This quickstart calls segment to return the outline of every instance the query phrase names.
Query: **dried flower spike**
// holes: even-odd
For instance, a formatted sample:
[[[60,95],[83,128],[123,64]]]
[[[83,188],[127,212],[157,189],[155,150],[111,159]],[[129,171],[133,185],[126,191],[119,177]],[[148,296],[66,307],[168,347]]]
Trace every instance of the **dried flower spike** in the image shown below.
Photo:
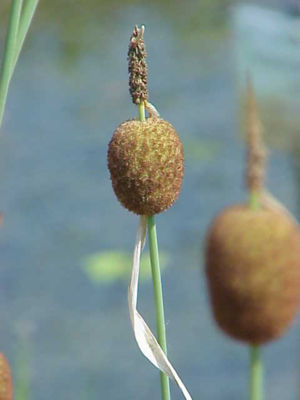
[[[254,192],[259,193],[262,188],[265,174],[266,150],[262,140],[262,125],[259,119],[257,109],[256,101],[251,80],[248,77],[247,88],[247,128],[247,157],[246,180],[249,193]]]
[[[144,31],[144,25],[139,29],[136,25],[131,36],[130,41],[128,53],[128,60],[129,82],[129,89],[132,99],[133,103],[137,105],[143,101],[148,99],[147,82],[147,73],[146,56],[145,45],[143,37]]]

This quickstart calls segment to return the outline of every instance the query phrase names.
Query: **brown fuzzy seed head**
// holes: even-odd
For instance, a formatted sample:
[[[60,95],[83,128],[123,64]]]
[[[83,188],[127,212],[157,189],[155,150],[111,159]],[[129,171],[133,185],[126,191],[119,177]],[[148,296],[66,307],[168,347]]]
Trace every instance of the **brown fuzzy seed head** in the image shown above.
[[[128,210],[140,215],[153,215],[162,212],[172,205],[179,195],[184,171],[184,162],[183,147],[177,133],[170,123],[158,118],[147,118],[145,122],[130,120],[122,123],[114,133],[108,149],[108,167],[110,171],[113,188],[118,199]]]
[[[0,400],[13,400],[13,389],[12,378],[10,369],[9,364],[5,357],[1,352],[0,355]]]
[[[254,211],[245,206],[238,205],[229,208],[220,213],[213,222],[208,234],[206,252],[206,271],[214,316],[221,329],[234,338],[254,344],[260,344],[274,339],[282,335],[297,313],[300,300],[300,232],[294,221],[285,214],[265,209]]]

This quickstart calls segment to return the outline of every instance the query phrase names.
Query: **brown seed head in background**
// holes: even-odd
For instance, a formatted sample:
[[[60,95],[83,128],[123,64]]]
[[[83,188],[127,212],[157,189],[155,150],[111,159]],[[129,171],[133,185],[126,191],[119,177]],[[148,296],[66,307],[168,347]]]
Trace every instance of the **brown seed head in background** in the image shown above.
[[[8,362],[3,353],[0,353],[0,400],[13,400],[13,388],[12,377],[10,367]]]
[[[277,338],[283,335],[295,316],[299,308],[300,296],[300,229],[293,219],[284,212],[264,208],[254,211],[246,206],[238,205],[226,209],[217,216],[213,222],[208,233],[206,247],[206,271],[211,301],[215,319],[221,329],[234,338],[253,344],[260,344]]]

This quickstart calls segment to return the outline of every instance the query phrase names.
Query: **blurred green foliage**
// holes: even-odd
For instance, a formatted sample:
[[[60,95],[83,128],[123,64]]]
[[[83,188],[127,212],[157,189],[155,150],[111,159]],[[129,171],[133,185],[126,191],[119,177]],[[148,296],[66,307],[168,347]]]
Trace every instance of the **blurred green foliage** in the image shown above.
[[[185,158],[190,160],[199,162],[200,161],[210,161],[214,159],[218,154],[221,150],[222,145],[221,145],[220,141],[214,140],[216,141],[210,140],[192,139],[188,139],[189,136],[185,136],[187,137],[183,141],[184,148],[185,154]]]
[[[130,7],[142,5],[156,8],[166,22],[170,24],[183,38],[188,35],[190,40],[197,39],[199,40],[203,34],[207,33],[215,35],[218,29],[223,30],[225,24],[228,5],[232,4],[236,0],[209,0],[201,1],[189,0],[185,2],[166,0],[154,0],[150,3],[145,1],[131,0],[104,0],[100,1],[96,0],[88,0],[84,1],[74,0],[67,0],[63,1],[56,0],[40,2],[34,22],[34,25],[50,29],[53,33],[57,35],[63,46],[69,46],[73,51],[80,43],[84,43],[86,38],[92,39],[88,33],[92,28],[102,32],[102,34],[93,36],[96,44],[106,39],[112,32],[102,28],[107,26],[110,20],[114,20],[116,15],[126,14]],[[0,3],[0,33],[3,33],[3,28],[5,28],[8,16],[10,0],[2,0]]]
[[[104,251],[88,256],[83,262],[83,269],[90,281],[96,284],[108,284],[116,281],[123,280],[127,282],[129,278],[132,264],[132,254],[122,251]],[[144,253],[141,258],[140,271],[140,279],[142,282],[151,278],[150,257],[149,253]],[[169,255],[165,252],[161,251],[160,254],[160,262],[161,270],[165,269],[169,261]]]

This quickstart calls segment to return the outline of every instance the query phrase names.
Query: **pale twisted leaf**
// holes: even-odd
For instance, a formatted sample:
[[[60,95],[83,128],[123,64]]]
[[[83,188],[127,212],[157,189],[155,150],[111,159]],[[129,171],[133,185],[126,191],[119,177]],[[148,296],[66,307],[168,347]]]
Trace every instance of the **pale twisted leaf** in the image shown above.
[[[139,278],[140,258],[144,246],[146,234],[146,217],[141,215],[137,231],[136,239],[133,256],[133,261],[131,277],[128,292],[128,300],[130,317],[134,334],[139,347],[143,354],[159,369],[175,381],[181,390],[186,400],[192,400],[192,398],[185,387],[175,370],[167,358],[147,324],[137,310],[138,278]]]

